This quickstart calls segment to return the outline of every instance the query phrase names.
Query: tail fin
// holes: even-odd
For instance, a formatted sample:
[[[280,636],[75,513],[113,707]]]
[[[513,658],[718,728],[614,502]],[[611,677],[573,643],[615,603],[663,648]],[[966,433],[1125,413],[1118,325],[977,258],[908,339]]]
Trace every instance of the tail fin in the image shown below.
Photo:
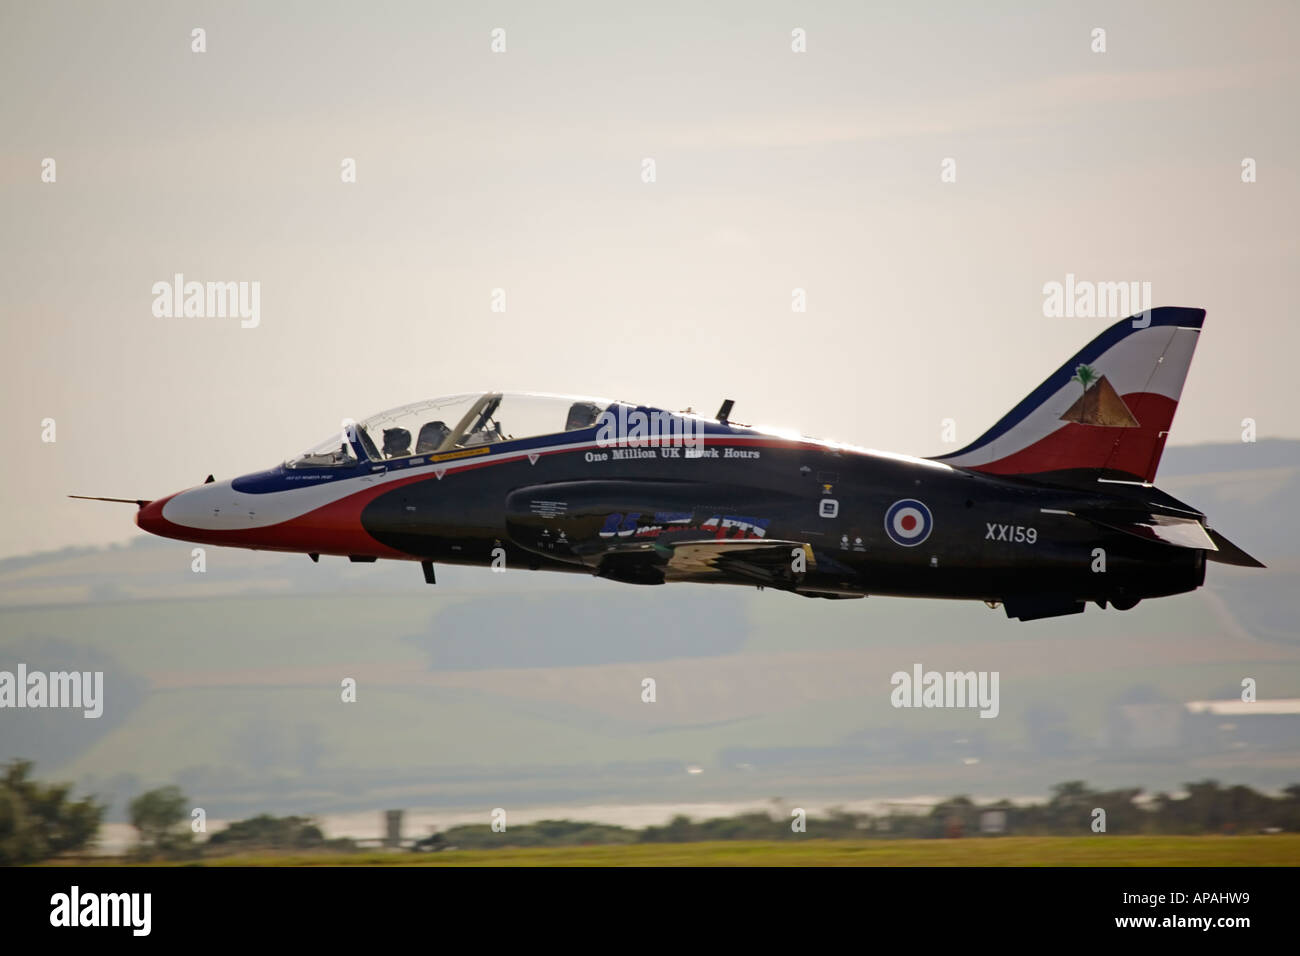
[[[1119,321],[1089,343],[977,440],[959,451],[934,459],[953,466],[994,474],[1034,476],[1050,482],[1071,484],[1106,479],[1151,483],[1154,478],[1205,316],[1203,309],[1162,307]]]

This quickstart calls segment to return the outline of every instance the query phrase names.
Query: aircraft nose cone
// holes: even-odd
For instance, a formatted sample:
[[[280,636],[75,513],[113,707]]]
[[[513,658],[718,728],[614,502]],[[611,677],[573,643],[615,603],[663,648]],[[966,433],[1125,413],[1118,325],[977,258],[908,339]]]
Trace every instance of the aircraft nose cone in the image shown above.
[[[253,506],[241,500],[241,496],[233,490],[231,481],[206,483],[142,505],[136,516],[137,527],[155,535],[192,542],[235,543],[230,534],[243,535],[255,527]]]
[[[169,536],[169,531],[175,531],[174,526],[164,518],[162,513],[164,505],[176,495],[172,495],[149,502],[139,508],[135,517],[135,521],[138,527],[145,531],[156,535]]]

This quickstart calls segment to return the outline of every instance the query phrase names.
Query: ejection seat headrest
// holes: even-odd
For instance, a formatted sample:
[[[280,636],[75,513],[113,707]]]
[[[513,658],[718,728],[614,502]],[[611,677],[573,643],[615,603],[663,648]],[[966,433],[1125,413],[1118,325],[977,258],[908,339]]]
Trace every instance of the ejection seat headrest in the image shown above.
[[[418,434],[415,453],[420,454],[435,452],[450,433],[450,428],[442,421],[432,421],[424,424]]]
[[[590,402],[580,401],[572,404],[568,412],[565,428],[566,431],[589,427],[595,424],[600,414],[600,406]]]
[[[386,457],[396,457],[409,454],[411,438],[409,430],[399,427],[383,429],[383,451]]]

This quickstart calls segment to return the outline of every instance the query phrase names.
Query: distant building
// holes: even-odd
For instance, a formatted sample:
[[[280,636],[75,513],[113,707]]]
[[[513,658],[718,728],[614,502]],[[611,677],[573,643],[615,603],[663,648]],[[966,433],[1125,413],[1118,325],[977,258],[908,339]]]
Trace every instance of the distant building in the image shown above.
[[[1184,704],[1189,713],[1208,713],[1222,716],[1261,715],[1300,715],[1300,698],[1287,699],[1259,700],[1251,702],[1234,699],[1207,701],[1191,701]]]
[[[1187,738],[1189,743],[1201,749],[1212,750],[1235,749],[1294,749],[1300,741],[1300,699],[1276,699],[1247,702],[1236,699],[1192,701],[1185,704]]]
[[[394,849],[400,848],[402,844],[402,830],[403,810],[387,810],[384,814],[384,833],[383,846]]]

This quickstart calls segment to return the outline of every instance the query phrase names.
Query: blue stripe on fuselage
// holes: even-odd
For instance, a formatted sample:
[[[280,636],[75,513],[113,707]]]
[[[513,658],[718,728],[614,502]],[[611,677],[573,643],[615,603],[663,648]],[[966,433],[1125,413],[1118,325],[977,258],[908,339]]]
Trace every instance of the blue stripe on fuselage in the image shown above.
[[[457,455],[437,461],[430,460],[441,456],[419,455],[413,457],[375,461],[364,459],[353,465],[333,468],[288,468],[282,464],[269,469],[238,477],[232,481],[232,489],[249,494],[267,494],[381,473],[399,473],[409,468],[426,468],[433,464],[459,465],[466,462],[479,461],[502,455],[514,455],[559,446],[594,442],[599,428],[593,427],[540,436],[510,440],[476,447],[488,449],[485,454],[473,455],[456,454],[467,450],[461,448],[443,455]],[[703,434],[709,436],[742,434],[737,429],[716,422],[702,421],[698,424]],[[644,405],[632,409],[650,413],[662,412]]]

